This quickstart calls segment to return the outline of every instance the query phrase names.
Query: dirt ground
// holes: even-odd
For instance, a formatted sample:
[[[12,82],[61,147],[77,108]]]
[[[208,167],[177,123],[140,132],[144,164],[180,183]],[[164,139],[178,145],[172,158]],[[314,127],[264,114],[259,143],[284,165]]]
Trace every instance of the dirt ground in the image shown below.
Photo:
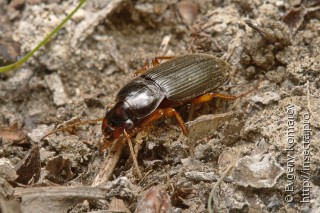
[[[213,0],[134,0],[90,0],[83,6],[56,36],[19,69],[0,74],[0,212],[208,212],[208,206],[214,212],[294,212],[315,213],[320,212],[320,93],[320,2],[316,0],[305,1],[295,0],[229,0],[225,1]],[[41,139],[45,134],[62,125],[69,125],[75,122],[104,117],[106,106],[114,103],[114,98],[120,88],[133,78],[135,70],[144,66],[146,60],[162,55],[182,55],[190,52],[211,54],[226,60],[232,68],[229,80],[215,92],[223,94],[239,95],[254,90],[235,101],[216,100],[197,106],[191,121],[187,123],[188,135],[184,137],[174,119],[161,119],[132,138],[140,175],[127,144],[117,152],[100,152],[101,140],[101,122],[70,127]],[[0,61],[2,65],[13,61],[28,52],[46,36],[76,5],[78,1],[14,0],[10,1],[0,0]],[[191,107],[187,104],[176,108],[186,122]]]

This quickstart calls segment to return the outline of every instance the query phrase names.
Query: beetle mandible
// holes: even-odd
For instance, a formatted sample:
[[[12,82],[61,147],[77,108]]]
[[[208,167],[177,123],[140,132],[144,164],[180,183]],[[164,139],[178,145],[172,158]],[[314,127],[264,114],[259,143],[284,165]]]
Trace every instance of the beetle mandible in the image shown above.
[[[119,91],[115,99],[115,104],[110,110],[108,108],[102,124],[102,130],[106,143],[103,147],[108,147],[124,133],[131,137],[144,127],[164,116],[167,117],[175,117],[183,133],[187,135],[187,129],[180,115],[175,111],[174,107],[188,103],[199,103],[206,102],[215,97],[219,97],[224,99],[233,100],[237,98],[236,96],[222,95],[211,92],[229,79],[230,66],[224,60],[208,54],[186,54],[172,59],[155,66],[134,78]]]

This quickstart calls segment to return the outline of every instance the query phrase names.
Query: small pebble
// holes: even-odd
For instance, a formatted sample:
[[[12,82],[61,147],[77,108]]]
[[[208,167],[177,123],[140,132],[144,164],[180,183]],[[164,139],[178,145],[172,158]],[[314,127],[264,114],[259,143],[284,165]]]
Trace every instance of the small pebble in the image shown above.
[[[267,105],[273,102],[276,102],[280,100],[280,95],[278,93],[272,92],[265,92],[265,93],[258,95],[252,97],[251,100],[256,103],[261,103],[259,104]]]
[[[193,171],[191,172],[186,172],[185,174],[186,178],[190,179],[188,180],[201,181],[211,181],[209,182],[217,181],[217,179],[216,175],[212,172],[207,172],[209,173],[203,172],[197,172]]]

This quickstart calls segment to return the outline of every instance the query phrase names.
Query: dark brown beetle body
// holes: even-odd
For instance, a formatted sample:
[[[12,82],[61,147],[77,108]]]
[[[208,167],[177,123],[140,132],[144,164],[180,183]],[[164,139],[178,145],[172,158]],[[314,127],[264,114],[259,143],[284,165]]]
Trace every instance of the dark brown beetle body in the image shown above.
[[[148,70],[141,75],[133,79],[119,91],[115,99],[116,103],[110,110],[107,110],[102,126],[103,133],[107,141],[111,142],[119,137],[125,131],[130,134],[133,134],[146,125],[163,116],[175,116],[183,130],[184,125],[180,116],[171,107],[183,104],[187,102],[191,102],[194,98],[198,98],[220,86],[228,79],[230,68],[226,62],[214,56],[203,54],[187,54],[162,63]]]

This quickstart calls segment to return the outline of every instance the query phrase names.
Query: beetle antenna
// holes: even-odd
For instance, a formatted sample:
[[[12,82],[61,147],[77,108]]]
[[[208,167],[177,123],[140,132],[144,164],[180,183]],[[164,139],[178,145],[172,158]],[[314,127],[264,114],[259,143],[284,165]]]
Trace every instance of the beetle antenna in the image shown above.
[[[40,141],[53,134],[61,131],[65,131],[70,129],[71,128],[81,125],[91,123],[95,123],[103,121],[103,118],[98,118],[96,119],[92,119],[84,121],[80,121],[72,124],[70,124],[66,126],[57,128],[57,129],[51,131],[43,136],[40,140]]]

